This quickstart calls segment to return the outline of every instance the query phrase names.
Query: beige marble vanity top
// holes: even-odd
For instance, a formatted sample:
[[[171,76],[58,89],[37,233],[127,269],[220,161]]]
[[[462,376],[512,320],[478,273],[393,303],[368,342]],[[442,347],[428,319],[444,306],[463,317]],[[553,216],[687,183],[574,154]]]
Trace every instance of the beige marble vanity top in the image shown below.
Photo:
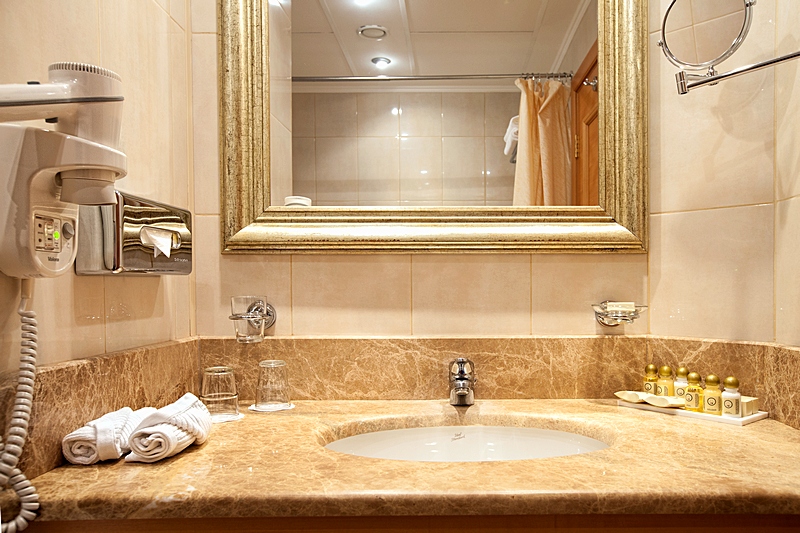
[[[779,513],[800,515],[800,431],[768,419],[742,428],[617,407],[614,400],[478,400],[473,407],[457,410],[444,401],[298,401],[294,410],[265,414],[246,412],[243,420],[216,425],[208,442],[155,465],[115,462],[88,467],[64,465],[32,480],[41,495],[41,520],[195,517],[423,515],[473,514],[482,515],[514,514]],[[323,444],[340,437],[380,429],[457,424],[516,425],[578,432],[607,442],[607,449],[582,455],[520,461],[457,464],[393,461],[350,456],[326,450]]]

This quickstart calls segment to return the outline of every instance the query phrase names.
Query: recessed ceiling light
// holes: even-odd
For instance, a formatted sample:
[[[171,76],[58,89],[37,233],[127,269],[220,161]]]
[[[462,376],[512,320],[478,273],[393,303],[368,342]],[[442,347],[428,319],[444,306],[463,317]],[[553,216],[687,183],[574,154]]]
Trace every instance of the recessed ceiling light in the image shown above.
[[[376,40],[380,40],[388,34],[388,29],[382,26],[378,25],[363,25],[358,30],[358,34],[363,37]]]
[[[391,62],[391,60],[387,58],[383,57],[376,57],[371,60],[373,64],[375,64],[377,68],[381,69],[385,69]]]

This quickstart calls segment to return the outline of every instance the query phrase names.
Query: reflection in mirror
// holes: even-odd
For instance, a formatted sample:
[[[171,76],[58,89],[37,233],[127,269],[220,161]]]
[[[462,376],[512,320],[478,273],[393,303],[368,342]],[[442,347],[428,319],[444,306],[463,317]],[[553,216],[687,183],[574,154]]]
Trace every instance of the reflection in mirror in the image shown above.
[[[750,27],[752,8],[751,0],[706,0],[701,2],[689,0],[672,0],[664,15],[662,27],[661,45],[668,59],[679,67],[691,69],[702,69],[716,66],[729,57],[740,47]]]
[[[315,206],[446,207],[598,205],[598,94],[596,85],[582,83],[597,79],[597,0],[436,0],[293,0],[291,12],[292,66],[292,177],[282,190],[310,198]],[[289,177],[272,176],[273,183]]]
[[[581,206],[383,206],[283,207],[283,198],[292,192],[292,165],[297,175],[299,165],[317,165],[310,157],[292,159],[291,28],[289,0],[219,0],[219,57],[221,197],[223,252],[228,253],[501,253],[560,252],[576,253],[643,252],[647,247],[647,27],[647,3],[636,0],[605,0],[597,2],[597,78],[574,76],[574,85],[598,90],[599,102],[594,118],[599,148],[597,200]],[[571,3],[587,3],[592,0],[547,1],[548,7]],[[460,0],[474,11],[485,0]],[[344,180],[357,179],[358,173],[337,173]],[[284,36],[284,42],[267,43],[267,36]],[[584,126],[592,124],[592,113],[586,113]],[[356,129],[365,117],[356,111]],[[336,165],[353,164],[353,157]],[[318,140],[315,117],[313,141]],[[440,3],[426,0],[425,6]],[[371,3],[359,0],[354,5]]]

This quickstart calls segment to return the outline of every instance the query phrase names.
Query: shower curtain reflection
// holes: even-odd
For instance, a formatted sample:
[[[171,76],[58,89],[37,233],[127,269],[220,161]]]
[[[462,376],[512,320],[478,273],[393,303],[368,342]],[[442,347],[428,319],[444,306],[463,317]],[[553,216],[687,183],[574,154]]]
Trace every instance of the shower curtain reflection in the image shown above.
[[[559,81],[551,80],[537,80],[520,78],[515,83],[521,91],[519,125],[519,134],[513,195],[513,206],[548,206],[569,205],[571,197],[571,170],[570,145],[571,133],[569,103],[571,90]]]

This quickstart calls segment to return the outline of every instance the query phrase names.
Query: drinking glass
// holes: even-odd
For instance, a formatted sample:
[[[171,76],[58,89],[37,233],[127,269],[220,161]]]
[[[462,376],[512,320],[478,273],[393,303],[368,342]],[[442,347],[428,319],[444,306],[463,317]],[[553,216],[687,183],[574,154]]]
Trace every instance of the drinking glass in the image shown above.
[[[242,343],[255,343],[263,341],[265,328],[270,327],[274,321],[274,317],[270,323],[269,319],[274,316],[274,310],[270,304],[268,304],[266,296],[235,296],[231,298],[231,314],[230,319],[234,321],[236,340]]]
[[[279,360],[264,360],[259,363],[259,375],[256,393],[256,401],[251,410],[268,412],[289,409],[295,407],[290,402],[289,386],[288,381],[287,370],[285,361]]]
[[[224,366],[215,366],[204,369],[202,379],[200,400],[205,404],[211,415],[212,422],[216,423],[225,422],[242,418],[238,410],[238,396],[234,373],[230,367]]]

